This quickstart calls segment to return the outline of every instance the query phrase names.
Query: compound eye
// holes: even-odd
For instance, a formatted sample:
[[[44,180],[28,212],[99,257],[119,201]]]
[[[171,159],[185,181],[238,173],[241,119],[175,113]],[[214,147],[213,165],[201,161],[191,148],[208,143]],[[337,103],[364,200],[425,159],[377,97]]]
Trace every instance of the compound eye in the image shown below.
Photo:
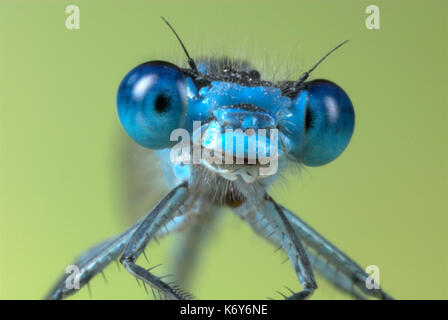
[[[307,93],[307,101],[305,105],[303,159],[304,164],[310,166],[318,166],[326,164],[338,157],[348,145],[354,129],[354,113],[353,106],[348,96],[343,89],[331,82],[326,80],[315,80],[307,83],[306,89]]]
[[[140,65],[131,70],[124,78],[119,87],[117,97],[117,109],[120,121],[127,134],[135,141],[139,144],[147,148],[154,149],[161,149],[169,147],[174,143],[170,141],[170,136],[172,131],[182,126],[183,124],[187,102],[187,93],[185,77],[182,71],[175,65],[167,62],[159,61],[152,61]]]

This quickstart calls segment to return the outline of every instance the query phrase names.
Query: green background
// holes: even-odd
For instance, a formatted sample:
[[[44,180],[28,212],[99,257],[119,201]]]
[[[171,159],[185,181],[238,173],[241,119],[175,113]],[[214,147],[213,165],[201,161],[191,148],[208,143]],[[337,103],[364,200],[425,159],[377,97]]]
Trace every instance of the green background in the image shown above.
[[[277,200],[294,211],[363,266],[376,265],[380,268],[380,283],[393,297],[415,299],[448,298],[447,201],[448,184],[447,103],[448,67],[446,1],[91,1],[2,1],[0,7],[0,298],[38,299],[42,297],[75,256],[94,243],[121,231],[127,224],[118,192],[122,182],[119,171],[120,146],[127,139],[119,126],[115,109],[115,97],[118,84],[126,72],[143,61],[154,59],[184,60],[179,44],[158,16],[163,15],[176,27],[193,56],[226,54],[247,57],[269,77],[273,74],[297,77],[332,47],[347,38],[352,41],[334,54],[313,73],[312,78],[326,78],[335,81],[349,93],[356,109],[356,126],[354,136],[346,152],[330,165],[287,175],[272,191]],[[284,256],[255,235],[237,218],[226,212],[224,220],[206,249],[191,291],[199,298],[264,298],[287,286],[298,289],[298,282],[289,263],[282,263]],[[147,298],[145,293],[128,274],[112,265],[105,270],[109,285],[100,276],[91,281],[92,298]],[[152,264],[168,262],[173,238],[168,238],[159,245],[151,244],[148,250]],[[69,3],[78,5],[81,12],[81,30],[67,30],[65,8]],[[380,7],[381,30],[369,30],[365,28],[366,8],[371,3]],[[347,298],[318,277],[319,288],[312,298],[329,299]],[[74,298],[89,298],[88,290],[84,288]]]

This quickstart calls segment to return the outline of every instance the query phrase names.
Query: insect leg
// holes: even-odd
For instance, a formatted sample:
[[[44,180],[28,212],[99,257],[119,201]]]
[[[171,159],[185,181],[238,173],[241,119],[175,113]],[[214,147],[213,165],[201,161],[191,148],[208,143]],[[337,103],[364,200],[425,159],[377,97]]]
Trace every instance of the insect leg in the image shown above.
[[[135,262],[150,240],[154,238],[159,229],[172,218],[173,218],[180,208],[185,204],[189,197],[188,188],[188,184],[184,183],[174,188],[164,199],[162,199],[155,207],[142,221],[132,235],[124,250],[123,254],[120,261],[129,273],[153,287],[170,299],[183,299],[191,297],[177,287],[172,287],[144,268],[136,264]]]
[[[78,268],[79,273],[72,279],[80,285],[75,287],[68,277],[74,276],[71,274],[64,274],[49,293],[45,299],[62,299],[73,294],[84,285],[88,283],[89,280],[99,273],[112,261],[118,258],[123,250],[125,245],[129,240],[138,223],[133,226],[121,234],[115,237],[105,241],[93,247],[78,258],[72,265]],[[73,285],[67,285],[68,280]]]
[[[46,298],[49,299],[62,299],[75,293],[92,279],[96,275],[102,271],[111,262],[118,259],[132,235],[139,225],[144,220],[142,219],[136,223],[121,234],[96,245],[76,259],[72,264],[78,268],[79,272],[73,280],[76,280],[79,286],[67,286],[67,281],[72,274],[64,274],[48,294]],[[166,235],[167,233],[175,230],[184,223],[184,216],[178,216],[166,224],[167,228],[160,229],[157,235],[158,237]]]
[[[314,269],[322,276],[339,289],[353,296],[358,299],[364,299],[369,296],[373,296],[382,299],[392,299],[392,297],[380,289],[367,289],[365,284],[368,276],[361,267],[302,220],[293,213],[282,206],[280,206],[282,210],[300,239],[304,242],[311,263]],[[260,212],[248,214],[240,210],[235,212],[249,222],[255,232],[264,237],[277,246],[281,246],[282,242],[281,236],[277,233],[275,233],[272,225],[266,222],[263,215]]]
[[[266,195],[265,199],[261,204],[249,209],[242,217],[249,219],[249,223],[258,214],[266,224],[270,226],[272,230],[269,235],[263,234],[264,237],[269,237],[275,234],[277,239],[279,240],[279,244],[287,254],[295,270],[302,287],[302,291],[293,294],[285,299],[298,300],[309,298],[317,287],[314,276],[308,256],[297,235],[282,209],[270,196]],[[237,212],[240,216],[242,212]]]
[[[312,228],[288,209],[281,207],[287,218],[300,238],[321,257],[325,259],[329,265],[335,266],[337,273],[322,274],[330,281],[340,287],[343,284],[342,280],[345,276],[345,291],[357,296],[362,295],[366,297],[370,296],[382,299],[392,299],[392,297],[382,290],[373,288],[369,290],[366,285],[366,281],[368,281],[369,276],[356,262],[351,259]]]

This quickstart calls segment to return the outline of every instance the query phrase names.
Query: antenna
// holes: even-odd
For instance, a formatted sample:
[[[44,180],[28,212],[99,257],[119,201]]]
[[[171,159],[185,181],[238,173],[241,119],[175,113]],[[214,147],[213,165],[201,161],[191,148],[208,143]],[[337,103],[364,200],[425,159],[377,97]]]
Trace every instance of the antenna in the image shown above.
[[[163,17],[161,17],[161,18],[168,26],[172,31],[178,40],[182,47],[188,59],[188,63],[191,69],[198,73],[199,72],[197,68],[196,64],[192,58],[190,56],[186,48],[177,33],[168,21]]]
[[[346,40],[338,45],[330,51],[324,56],[311,68],[306,72],[301,75],[299,79],[295,85],[296,88],[300,86],[309,76],[312,71],[332,53],[339,48],[349,41],[350,40]]]

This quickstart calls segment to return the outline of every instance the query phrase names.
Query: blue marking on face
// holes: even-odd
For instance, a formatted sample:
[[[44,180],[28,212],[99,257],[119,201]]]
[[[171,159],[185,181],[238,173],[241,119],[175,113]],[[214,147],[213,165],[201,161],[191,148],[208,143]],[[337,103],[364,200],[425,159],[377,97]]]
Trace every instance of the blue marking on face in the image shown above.
[[[276,154],[280,157],[283,153],[281,145],[280,137],[272,136],[269,129],[266,129],[264,133],[258,132],[254,134],[248,134],[248,131],[238,130],[238,129],[227,132],[222,130],[223,126],[217,121],[212,121],[203,127],[206,128],[202,137],[202,146],[216,152],[228,153],[239,159],[249,159],[250,157],[255,155],[260,158],[270,157],[272,155]],[[272,138],[277,139],[276,144],[272,143]]]
[[[246,110],[238,107],[231,107],[229,108],[219,108],[213,111],[212,113],[214,117],[221,127],[226,128],[231,128],[235,129],[239,128],[243,130],[254,128],[275,128],[277,124],[277,121],[270,113],[263,111]]]
[[[138,143],[147,148],[156,149],[168,148],[177,142],[170,141],[170,133],[177,128],[183,128],[193,134],[193,121],[199,121],[224,133],[224,129],[268,129],[277,128],[279,132],[279,151],[289,155],[289,158],[309,166],[319,166],[327,163],[339,156],[349,143],[354,127],[354,113],[352,104],[346,93],[338,85],[326,80],[317,80],[306,82],[293,96],[284,94],[278,85],[258,85],[219,80],[212,80],[198,88],[195,76],[167,62],[154,61],[136,67],[127,74],[120,85],[117,97],[118,114],[125,131]],[[207,145],[211,146],[216,135],[209,135]],[[208,69],[201,65],[199,71],[209,72]],[[255,136],[245,141],[258,141]],[[269,151],[269,138],[264,148]],[[247,152],[246,146],[240,151]]]

